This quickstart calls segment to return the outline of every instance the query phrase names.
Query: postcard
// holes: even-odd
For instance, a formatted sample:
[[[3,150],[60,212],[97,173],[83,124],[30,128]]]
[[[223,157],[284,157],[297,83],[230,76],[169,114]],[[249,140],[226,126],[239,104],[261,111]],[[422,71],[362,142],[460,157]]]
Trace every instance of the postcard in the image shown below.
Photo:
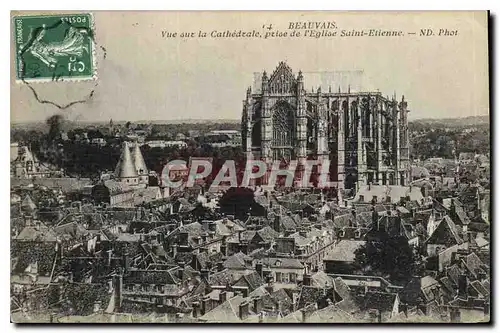
[[[369,323],[489,323],[491,303],[490,150],[488,11],[383,12],[289,11],[17,11],[11,13],[11,118],[10,169],[11,321],[17,323],[160,323],[164,324],[271,323]]]

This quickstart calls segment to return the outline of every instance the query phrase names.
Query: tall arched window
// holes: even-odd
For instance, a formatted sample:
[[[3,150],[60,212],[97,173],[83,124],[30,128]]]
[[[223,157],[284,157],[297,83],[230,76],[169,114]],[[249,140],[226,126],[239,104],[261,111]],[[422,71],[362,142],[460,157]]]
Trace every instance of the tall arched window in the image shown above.
[[[272,116],[273,124],[273,136],[272,145],[281,147],[286,146],[293,147],[294,129],[295,125],[293,108],[289,104],[285,102],[278,102],[275,106],[273,110]]]

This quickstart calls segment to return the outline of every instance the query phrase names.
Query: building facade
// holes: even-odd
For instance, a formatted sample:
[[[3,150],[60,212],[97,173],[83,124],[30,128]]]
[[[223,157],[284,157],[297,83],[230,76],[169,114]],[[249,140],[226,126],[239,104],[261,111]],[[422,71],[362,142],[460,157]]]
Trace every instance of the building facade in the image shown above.
[[[262,87],[258,93],[253,93],[250,87],[247,91],[246,98],[243,102],[242,127],[243,147],[248,157],[269,161],[281,159],[292,160],[302,160],[313,156],[319,159],[330,161],[330,180],[337,182],[339,188],[356,188],[367,183],[378,183],[382,185],[407,185],[409,178],[408,108],[404,97],[398,102],[395,97],[390,98],[382,96],[381,92],[351,92],[333,91],[322,92],[320,87],[316,92],[306,92],[304,88],[304,77],[301,71],[296,76],[285,62],[281,62],[269,78],[264,70],[262,77]]]

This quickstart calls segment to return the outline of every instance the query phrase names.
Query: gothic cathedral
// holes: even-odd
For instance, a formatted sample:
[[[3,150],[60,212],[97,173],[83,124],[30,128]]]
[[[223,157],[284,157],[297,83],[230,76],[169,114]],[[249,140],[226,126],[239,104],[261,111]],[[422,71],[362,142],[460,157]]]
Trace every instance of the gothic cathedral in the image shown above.
[[[269,78],[264,70],[262,77],[261,90],[256,94],[248,87],[246,98],[243,102],[242,127],[243,147],[248,157],[269,161],[281,159],[292,160],[303,160],[311,157],[330,161],[330,180],[337,182],[339,188],[354,189],[366,184],[395,185],[406,185],[409,180],[409,171],[408,108],[403,96],[400,102],[383,96],[380,92],[345,92],[322,92],[320,87],[316,92],[306,92],[304,88],[304,78],[301,70],[296,77],[286,62],[281,62]]]

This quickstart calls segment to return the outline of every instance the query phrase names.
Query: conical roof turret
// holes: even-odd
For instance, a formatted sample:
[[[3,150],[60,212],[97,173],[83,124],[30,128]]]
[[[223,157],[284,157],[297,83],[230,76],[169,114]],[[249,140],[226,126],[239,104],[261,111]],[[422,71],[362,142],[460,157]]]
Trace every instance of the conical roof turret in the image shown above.
[[[148,173],[147,167],[145,161],[141,152],[140,147],[138,143],[137,142],[134,146],[132,155],[132,159],[134,164],[135,169],[139,175],[146,174]]]
[[[37,208],[37,207],[29,195],[26,195],[21,204],[21,207],[23,211],[30,212],[30,213],[35,211]]]
[[[122,179],[125,178],[132,178],[138,176],[137,171],[134,165],[127,142],[124,142],[120,159],[115,170],[115,177]]]

